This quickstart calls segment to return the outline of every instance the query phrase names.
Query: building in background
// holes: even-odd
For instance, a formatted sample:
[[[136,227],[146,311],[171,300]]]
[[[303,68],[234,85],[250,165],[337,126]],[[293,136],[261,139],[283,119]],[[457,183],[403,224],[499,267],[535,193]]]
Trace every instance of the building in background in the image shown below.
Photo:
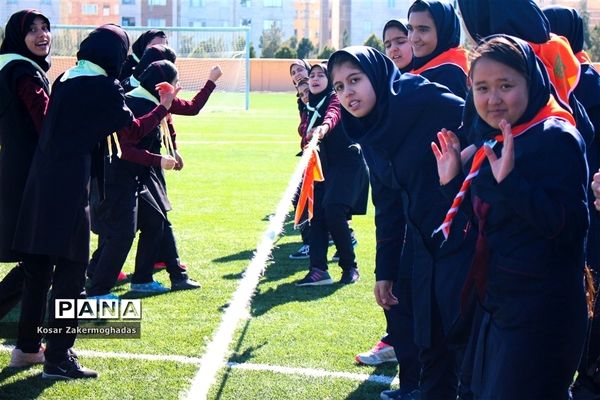
[[[263,32],[275,26],[281,30],[282,42],[294,37],[300,40],[306,36],[318,50],[326,46],[338,49],[347,45],[363,43],[372,33],[380,37],[385,22],[392,18],[406,18],[408,8],[413,0],[74,0],[0,0],[4,3],[0,10],[0,22],[4,25],[12,13],[25,8],[36,8],[48,16],[53,24],[86,25],[99,25],[105,23],[115,23],[125,26],[136,26],[223,27],[248,26],[251,30],[250,39],[259,56],[261,52],[259,45]],[[557,4],[569,6],[579,9],[584,5],[590,16],[590,28],[600,23],[600,0],[535,0],[542,6]]]

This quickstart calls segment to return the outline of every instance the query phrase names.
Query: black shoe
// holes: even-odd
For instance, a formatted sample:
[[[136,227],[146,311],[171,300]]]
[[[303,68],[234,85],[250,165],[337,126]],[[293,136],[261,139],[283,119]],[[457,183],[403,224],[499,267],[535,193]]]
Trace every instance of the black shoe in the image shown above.
[[[309,259],[310,249],[309,245],[303,244],[297,251],[289,255],[290,260],[291,259]]]
[[[47,360],[45,361],[43,369],[42,378],[46,379],[65,380],[79,379],[96,378],[98,377],[98,373],[94,370],[88,369],[80,365],[77,357],[73,353],[69,353],[68,359],[59,363],[53,363]]]
[[[339,283],[344,284],[350,284],[354,283],[358,281],[360,276],[357,268],[349,268],[351,269],[343,270],[341,279],[340,279]]]
[[[358,244],[358,242],[354,235],[353,230],[351,233],[351,242],[354,249]],[[336,250],[331,260],[334,261],[339,261],[339,254],[337,250]]]
[[[171,282],[171,291],[175,291],[188,290],[197,289],[201,288],[201,287],[200,283],[188,278],[178,280],[174,281]]]

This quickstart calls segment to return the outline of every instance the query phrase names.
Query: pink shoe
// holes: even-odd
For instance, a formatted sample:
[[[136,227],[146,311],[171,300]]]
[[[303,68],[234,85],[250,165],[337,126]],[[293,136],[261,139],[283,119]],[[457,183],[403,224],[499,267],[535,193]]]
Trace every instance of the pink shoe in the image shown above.
[[[128,280],[129,278],[127,274],[123,272],[120,272],[117,279],[117,282],[120,283]]]
[[[166,263],[164,262],[156,262],[154,265],[154,270],[158,271],[166,268]],[[183,270],[187,270],[187,266],[185,264],[181,263],[180,262],[180,266]]]
[[[19,368],[28,367],[32,366],[36,364],[43,364],[45,361],[44,353],[45,349],[43,343],[37,353],[23,353],[19,348],[14,348],[11,354],[11,359],[9,363],[8,367]]]
[[[164,262],[156,262],[154,265],[154,270],[161,270],[166,268],[166,263]]]
[[[394,348],[390,345],[381,341],[379,341],[372,349],[366,352],[359,354],[355,356],[355,361],[361,364],[368,365],[379,365],[386,362],[397,362],[395,354]]]

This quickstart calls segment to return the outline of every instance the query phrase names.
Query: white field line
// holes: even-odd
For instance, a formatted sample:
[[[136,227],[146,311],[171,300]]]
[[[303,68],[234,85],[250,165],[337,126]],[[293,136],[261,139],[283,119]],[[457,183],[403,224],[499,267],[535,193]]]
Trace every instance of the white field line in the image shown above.
[[[280,366],[264,364],[244,363],[229,362],[225,365],[231,369],[235,369],[251,371],[267,372],[288,375],[322,378],[335,378],[363,382],[370,382],[379,383],[387,385],[394,384],[398,384],[398,378],[382,375],[372,375],[361,373],[355,373],[335,371],[329,371],[320,369]],[[202,358],[172,355],[137,354],[131,353],[109,352],[102,352],[90,350],[77,350],[78,355],[95,358],[105,358],[135,360],[155,362],[172,362],[184,364],[200,365]],[[14,346],[0,345],[0,351],[11,352]]]
[[[178,140],[176,144],[191,145],[231,145],[246,144],[283,145],[298,144],[298,141],[269,140],[205,140],[196,140],[182,141]]]
[[[291,177],[287,187],[277,206],[276,211],[270,220],[269,225],[262,238],[236,290],[223,314],[222,320],[211,341],[206,347],[206,351],[201,360],[200,367],[188,391],[184,395],[187,399],[200,400],[206,399],[210,388],[213,384],[218,371],[224,364],[231,341],[240,320],[245,317],[261,277],[266,269],[275,241],[282,230],[287,214],[313,150],[317,146],[318,137],[314,136],[309,144]]]

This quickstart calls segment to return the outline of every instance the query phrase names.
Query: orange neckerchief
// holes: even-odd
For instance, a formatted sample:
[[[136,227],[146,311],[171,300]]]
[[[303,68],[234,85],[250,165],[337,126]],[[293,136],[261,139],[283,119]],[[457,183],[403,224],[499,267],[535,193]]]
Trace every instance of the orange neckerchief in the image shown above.
[[[542,44],[533,43],[529,43],[535,53],[545,66],[551,81],[558,95],[558,100],[569,108],[569,96],[574,90],[579,80],[580,72],[580,63],[573,53],[567,40],[563,37],[552,34],[550,40]]]
[[[433,233],[434,234],[441,231],[446,240],[450,233],[451,224],[455,215],[456,215],[463,200],[470,187],[473,180],[478,174],[482,164],[487,157],[484,150],[484,146],[489,144],[485,144],[476,151],[474,156],[470,171],[454,199],[449,211],[447,213],[443,222]],[[546,105],[529,121],[512,128],[512,136],[516,137],[536,125],[551,117],[558,117],[564,119],[575,127],[575,121],[572,115],[561,107],[551,94]],[[500,134],[494,137],[494,141],[490,141],[492,146],[497,142],[503,142],[503,136]]]
[[[314,202],[314,181],[324,181],[324,178],[318,151],[313,147],[309,161],[305,170],[298,202],[296,209],[294,220],[295,227],[299,225],[305,207],[307,206],[308,210],[308,222],[313,218]]]
[[[416,74],[420,74],[427,70],[446,64],[451,64],[456,66],[462,69],[466,76],[468,73],[469,69],[468,52],[465,48],[457,47],[456,48],[452,48],[444,52],[431,60],[421,67],[416,69],[411,70],[410,73]]]
[[[590,57],[590,56],[583,50],[575,54],[575,57],[579,60],[580,64],[591,64],[593,63]]]

